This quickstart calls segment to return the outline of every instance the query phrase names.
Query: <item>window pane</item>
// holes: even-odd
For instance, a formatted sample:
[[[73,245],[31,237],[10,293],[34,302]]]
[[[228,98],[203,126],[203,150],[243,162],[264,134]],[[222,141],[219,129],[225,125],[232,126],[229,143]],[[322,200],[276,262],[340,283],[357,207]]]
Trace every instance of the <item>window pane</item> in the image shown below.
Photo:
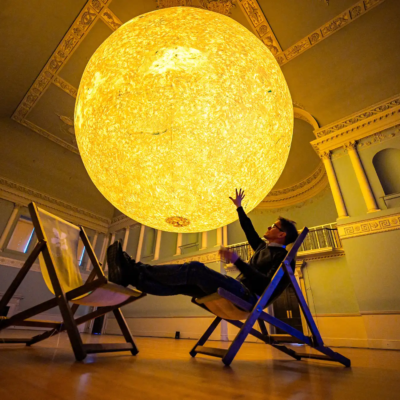
[[[7,247],[7,249],[13,250],[21,252],[25,252],[33,231],[33,225],[31,221],[23,217],[20,217],[17,223],[13,233]]]

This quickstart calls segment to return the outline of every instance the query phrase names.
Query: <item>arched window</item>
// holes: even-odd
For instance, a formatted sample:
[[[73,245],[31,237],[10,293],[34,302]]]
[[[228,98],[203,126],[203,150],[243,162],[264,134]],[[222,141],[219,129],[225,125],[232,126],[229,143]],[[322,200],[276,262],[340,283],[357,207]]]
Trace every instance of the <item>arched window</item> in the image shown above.
[[[400,149],[388,148],[383,150],[382,150],[375,155],[373,159],[373,164],[380,181],[385,194],[388,195],[396,193],[400,193]]]

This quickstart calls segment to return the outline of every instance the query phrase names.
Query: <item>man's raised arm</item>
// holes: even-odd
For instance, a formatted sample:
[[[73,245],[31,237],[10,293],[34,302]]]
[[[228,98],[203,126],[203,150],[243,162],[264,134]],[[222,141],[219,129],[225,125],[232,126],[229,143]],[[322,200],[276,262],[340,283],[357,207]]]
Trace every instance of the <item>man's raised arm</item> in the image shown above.
[[[242,207],[242,201],[245,197],[244,190],[240,189],[239,192],[236,188],[236,198],[229,197],[237,208],[237,210],[239,217],[239,221],[242,228],[251,247],[255,251],[258,247],[263,241],[259,236],[254,228],[252,223],[249,217],[247,216]]]

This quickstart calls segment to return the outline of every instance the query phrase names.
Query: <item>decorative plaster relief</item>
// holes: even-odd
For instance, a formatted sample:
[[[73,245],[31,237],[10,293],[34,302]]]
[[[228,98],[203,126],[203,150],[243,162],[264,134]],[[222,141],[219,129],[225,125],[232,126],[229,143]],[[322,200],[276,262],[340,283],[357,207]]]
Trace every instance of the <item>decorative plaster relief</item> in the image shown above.
[[[158,9],[181,6],[197,7],[211,11],[220,13],[226,15],[230,15],[232,8],[236,7],[235,0],[182,0],[156,0],[157,6]]]
[[[389,128],[400,125],[400,94],[367,108],[329,125],[325,126],[314,132],[318,138],[310,143],[318,154],[325,151],[335,149],[343,146],[347,141],[358,140],[374,135],[378,137],[384,138],[381,133]],[[396,132],[391,132],[392,137],[396,135],[397,129]]]
[[[118,29],[122,24],[122,23],[119,19],[110,9],[106,8],[100,13],[100,15],[101,19],[114,31]]]
[[[24,121],[19,121],[21,125],[22,125],[43,136],[48,139],[69,150],[74,153],[79,154],[79,152],[77,146],[69,143],[65,141],[57,136],[43,129],[38,126],[27,120],[22,120]],[[74,137],[72,142],[76,143]]]
[[[60,77],[59,76],[55,76],[52,82],[53,83],[60,88],[70,95],[75,98],[77,97],[77,92],[78,90]]]
[[[239,0],[239,4],[242,10],[246,16],[253,28],[254,33],[259,37],[270,50],[274,56],[282,52],[280,45],[273,32],[259,5],[257,0]]]
[[[89,0],[84,7],[64,37],[35,81],[14,113],[12,117],[16,122],[23,122],[30,111],[49,86],[50,83],[55,80],[57,74],[61,68],[66,62],[83,39],[99,16],[99,12],[112,0]],[[55,82],[58,86],[62,83],[58,80],[59,85]],[[61,86],[62,90],[66,90]]]
[[[362,0],[364,1],[359,1],[354,5],[325,24],[286,50],[276,54],[276,59],[281,66],[285,64],[313,46],[319,43],[326,38],[339,30],[367,12],[374,7],[382,3],[385,0]]]
[[[380,217],[362,221],[355,223],[351,223],[342,225],[338,225],[338,232],[341,239],[345,239],[355,237],[377,233],[387,232],[388,231],[400,229],[400,213],[382,217]]]
[[[302,181],[292,186],[282,189],[271,191],[267,196],[257,207],[257,209],[273,209],[290,206],[307,200],[313,197],[324,189],[328,185],[328,181],[324,166],[321,162],[313,173]]]
[[[58,215],[63,214],[61,217],[65,218],[73,223],[83,225],[88,228],[94,229],[103,233],[107,232],[110,220],[86,210],[45,194],[39,192],[35,190],[21,185],[0,176],[0,197],[7,200],[27,206],[32,201],[36,203],[40,206]]]

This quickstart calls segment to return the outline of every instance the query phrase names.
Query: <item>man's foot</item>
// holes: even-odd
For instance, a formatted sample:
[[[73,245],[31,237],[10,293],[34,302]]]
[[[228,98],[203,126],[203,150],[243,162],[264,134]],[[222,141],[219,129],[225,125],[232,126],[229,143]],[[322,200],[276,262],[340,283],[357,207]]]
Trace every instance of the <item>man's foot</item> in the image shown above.
[[[124,256],[121,243],[118,240],[108,247],[107,252],[107,261],[109,274],[108,277],[109,281],[127,287],[130,283],[128,278],[129,274],[129,270],[130,266],[127,260]]]

